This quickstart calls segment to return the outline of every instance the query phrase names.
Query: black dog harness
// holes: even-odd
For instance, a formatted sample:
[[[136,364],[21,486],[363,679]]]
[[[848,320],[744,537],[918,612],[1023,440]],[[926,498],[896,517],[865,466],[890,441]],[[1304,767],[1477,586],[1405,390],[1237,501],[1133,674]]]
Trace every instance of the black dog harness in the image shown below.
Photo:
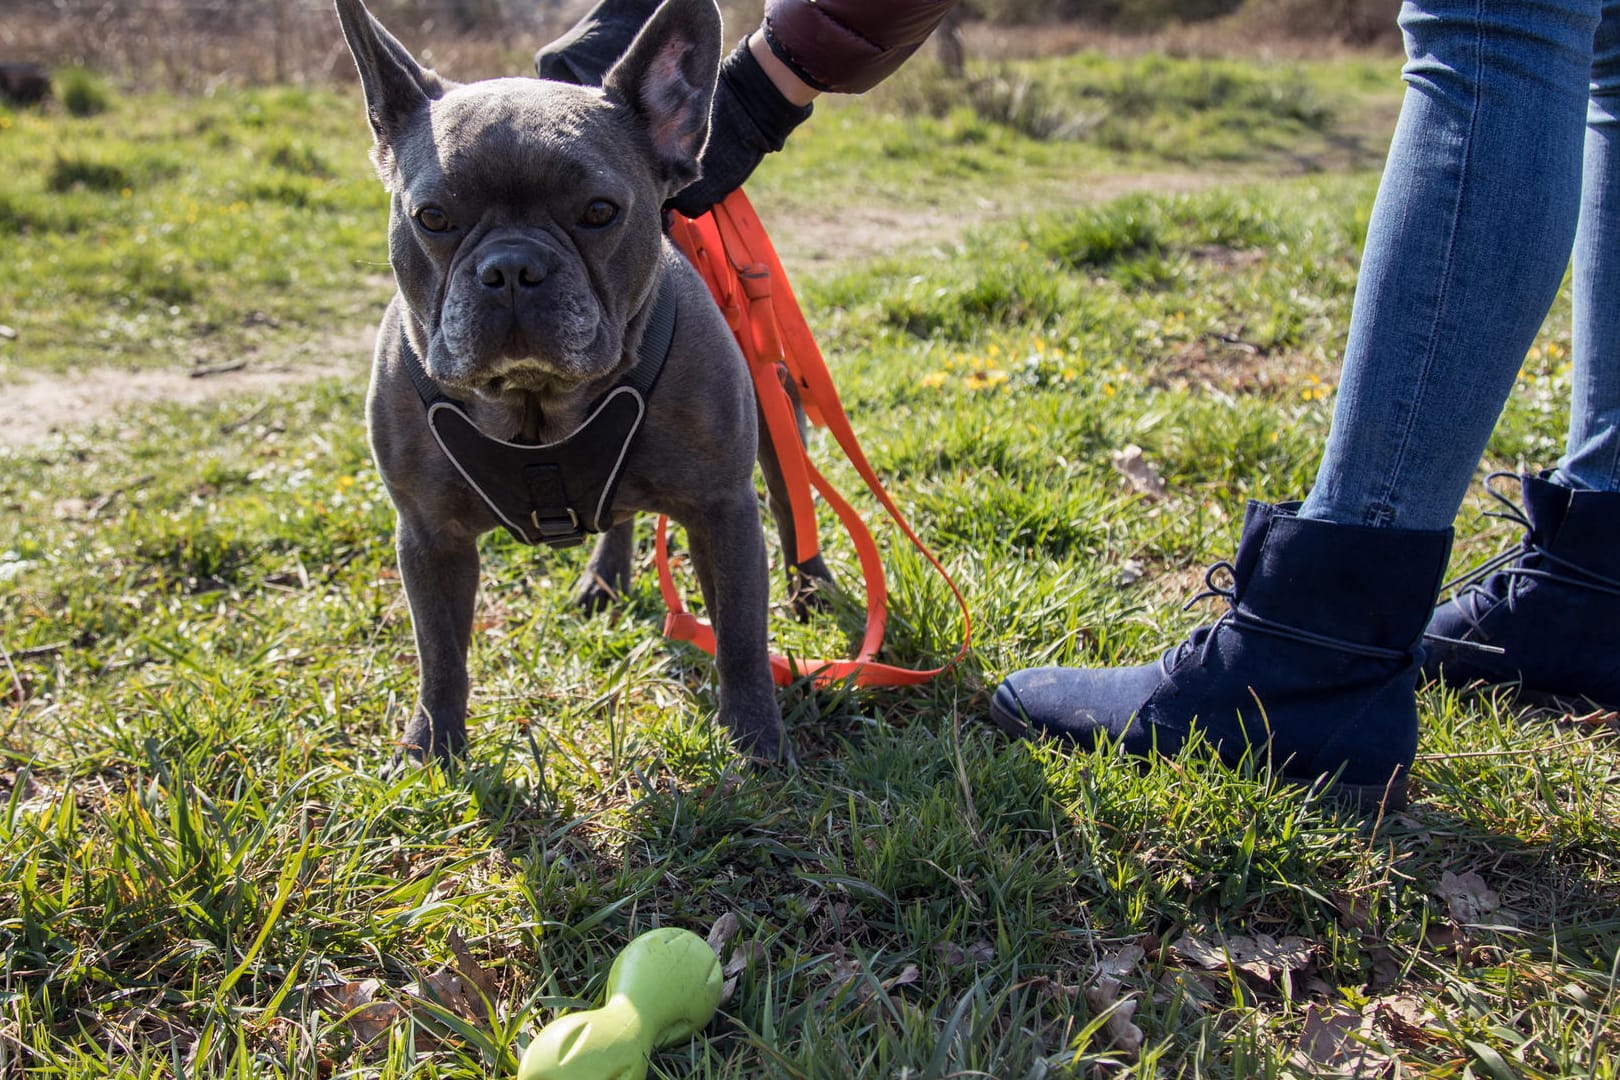
[[[665,364],[673,339],[677,303],[669,269],[664,270],[637,354],[637,364],[593,405],[582,425],[560,442],[537,445],[505,441],[484,434],[471,422],[464,404],[443,394],[406,338],[402,338],[406,368],[426,408],[431,431],[447,458],[506,528],[520,542],[561,548],[580,544],[587,533],[601,533],[612,525],[612,502],[627,459],[641,428],[649,398]]]

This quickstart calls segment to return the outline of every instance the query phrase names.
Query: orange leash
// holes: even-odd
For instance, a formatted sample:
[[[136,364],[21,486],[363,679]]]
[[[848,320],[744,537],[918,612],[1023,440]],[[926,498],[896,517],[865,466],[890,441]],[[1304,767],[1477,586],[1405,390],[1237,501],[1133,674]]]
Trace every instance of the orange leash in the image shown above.
[[[853,659],[815,660],[771,654],[772,677],[778,686],[809,676],[817,687],[848,680],[859,686],[916,685],[930,680],[960,662],[968,651],[972,627],[966,602],[945,569],[913,531],[883,487],[856,440],[821,353],[812,336],[768,235],[743,192],[739,189],[695,220],[672,213],[671,237],[703,277],[747,359],[767,431],[779,459],[793,515],[797,552],[791,555],[800,566],[817,554],[817,532],[811,487],[832,507],[855,547],[866,584],[867,618],[862,643]],[[817,426],[828,428],[867,486],[908,540],[942,577],[963,613],[963,640],[955,656],[939,668],[916,670],[878,662],[887,620],[886,580],[877,546],[859,513],[837,492],[807,457],[785,381],[792,379],[807,418]],[[713,628],[685,609],[669,568],[666,517],[659,517],[656,533],[656,563],[660,586],[668,610],[665,635],[715,653]]]

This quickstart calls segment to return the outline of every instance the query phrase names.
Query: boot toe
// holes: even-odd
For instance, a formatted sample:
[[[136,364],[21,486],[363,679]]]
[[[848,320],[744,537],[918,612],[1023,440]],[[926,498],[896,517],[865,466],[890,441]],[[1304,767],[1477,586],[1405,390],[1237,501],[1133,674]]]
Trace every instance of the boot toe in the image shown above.
[[[1057,667],[1026,669],[1009,674],[996,689],[990,705],[991,720],[1004,731],[1017,737],[1046,735],[1084,746],[1093,746],[1102,738],[1119,739],[1131,727],[1134,714],[1160,684],[1163,675],[1157,662],[1132,668],[1091,670]]]

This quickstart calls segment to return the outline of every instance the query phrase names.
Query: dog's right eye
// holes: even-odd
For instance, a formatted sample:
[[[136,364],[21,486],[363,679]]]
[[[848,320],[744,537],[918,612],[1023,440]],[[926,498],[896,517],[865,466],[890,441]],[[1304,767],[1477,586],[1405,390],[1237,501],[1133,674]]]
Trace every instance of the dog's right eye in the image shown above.
[[[581,224],[593,228],[600,228],[612,223],[618,217],[618,207],[608,200],[602,199],[593,199],[585,208],[581,216]]]
[[[425,231],[432,233],[442,233],[448,231],[451,227],[451,222],[447,214],[440,207],[428,205],[421,208],[414,215],[417,224]]]

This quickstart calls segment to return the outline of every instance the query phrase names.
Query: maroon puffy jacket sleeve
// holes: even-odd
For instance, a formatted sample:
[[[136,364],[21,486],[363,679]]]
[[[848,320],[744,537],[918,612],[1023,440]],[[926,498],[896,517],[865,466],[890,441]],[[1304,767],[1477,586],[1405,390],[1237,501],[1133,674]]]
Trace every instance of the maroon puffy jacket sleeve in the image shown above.
[[[766,0],[763,26],[767,42],[775,55],[804,82],[821,91],[857,93],[870,89],[889,75],[925,41],[957,0]]]

